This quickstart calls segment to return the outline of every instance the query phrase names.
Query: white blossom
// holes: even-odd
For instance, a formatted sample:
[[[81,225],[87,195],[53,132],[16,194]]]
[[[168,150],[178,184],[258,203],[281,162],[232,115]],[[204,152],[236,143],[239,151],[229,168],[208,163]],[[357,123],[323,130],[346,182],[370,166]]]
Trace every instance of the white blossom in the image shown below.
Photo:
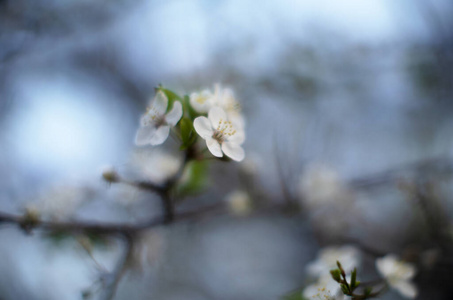
[[[222,88],[220,84],[216,84],[212,104],[221,107],[227,114],[230,120],[238,127],[244,127],[244,121],[243,117],[241,113],[241,107],[239,103],[235,98],[233,90],[228,88]]]
[[[196,131],[202,138],[206,140],[207,146],[210,152],[217,157],[222,157],[224,154],[236,161],[242,161],[246,155],[241,145],[245,139],[245,134],[242,128],[236,127],[229,119],[225,111],[219,107],[212,107],[208,113],[208,118],[203,116],[199,117],[194,120],[194,127]]]
[[[325,205],[345,205],[350,204],[351,200],[353,200],[353,195],[347,188],[342,181],[338,173],[333,169],[323,164],[314,164],[309,166],[302,176],[300,181],[299,190],[302,203],[311,208],[321,207]]]
[[[302,294],[305,299],[330,300],[340,300],[344,299],[344,295],[340,287],[339,283],[333,280],[329,274],[322,277],[316,282],[313,284],[308,286],[303,290]]]
[[[383,276],[390,286],[396,290],[405,297],[412,299],[416,297],[417,293],[417,288],[411,280],[415,276],[416,270],[415,266],[412,264],[404,262],[398,259],[395,255],[389,254],[384,257],[376,259],[376,267],[379,273]]]
[[[83,187],[71,186],[64,185],[53,187],[41,194],[36,202],[30,203],[26,206],[27,210],[39,212],[39,213],[44,219],[57,220],[66,220],[71,219],[76,211],[86,203],[92,200],[95,193],[92,189]]]
[[[339,261],[346,273],[349,273],[360,266],[361,262],[361,258],[360,251],[356,248],[352,246],[346,245],[347,246],[335,247],[327,247],[319,251],[317,259],[309,264],[307,267],[307,270],[309,274],[315,277],[320,277],[330,273],[330,270],[337,268],[337,261]]]
[[[170,128],[176,125],[182,117],[182,106],[179,101],[175,101],[172,110],[166,113],[168,106],[168,97],[161,91],[159,91],[154,98],[147,111],[142,117],[140,123],[141,125],[137,132],[135,142],[139,146],[150,144],[151,145],[158,145],[163,143],[168,137],[170,132]]]
[[[181,166],[182,162],[182,157],[174,155],[168,152],[164,152],[163,150],[155,149],[151,150],[153,151],[138,151],[133,153],[131,161],[132,165],[140,172],[140,176],[144,177],[148,180],[152,182],[157,184],[161,184],[176,174]]]
[[[196,92],[191,94],[190,97],[190,103],[194,110],[200,113],[207,113],[215,104],[214,102],[215,98],[212,92],[208,90],[202,90],[204,91],[198,93]]]
[[[214,89],[214,93],[209,90],[204,90],[198,93],[192,93],[190,96],[190,102],[195,111],[202,113],[206,113],[212,108],[217,106],[223,109],[227,114],[230,121],[237,127],[244,127],[244,121],[243,117],[241,113],[241,108],[239,103],[235,98],[233,90],[229,88],[224,88],[219,84],[215,84]]]
[[[252,205],[251,200],[249,196],[245,191],[237,190],[228,194],[226,198],[228,206],[229,209],[232,214],[239,216],[244,216],[249,214],[252,210]]]

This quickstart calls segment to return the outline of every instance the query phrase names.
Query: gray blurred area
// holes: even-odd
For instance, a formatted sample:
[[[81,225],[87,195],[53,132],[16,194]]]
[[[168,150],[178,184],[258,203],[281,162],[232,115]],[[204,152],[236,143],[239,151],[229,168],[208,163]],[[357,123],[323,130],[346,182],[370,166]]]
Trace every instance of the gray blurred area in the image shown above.
[[[321,246],[358,241],[376,251],[402,253],[428,241],[430,250],[432,237],[405,188],[412,183],[429,183],[437,199],[430,213],[442,215],[442,221],[434,225],[451,235],[453,146],[453,2],[447,0],[357,0],[331,1],[276,0],[254,1],[161,0],[149,1],[0,0],[0,211],[21,214],[29,204],[64,193],[63,209],[75,203],[78,212],[68,219],[127,222],[160,214],[160,209],[145,192],[104,184],[100,176],[103,167],[110,164],[126,175],[138,173],[130,157],[135,151],[134,138],[140,117],[159,83],[182,94],[210,87],[219,82],[234,89],[247,121],[246,160],[241,163],[211,163],[211,186],[202,196],[188,198],[178,209],[183,210],[221,201],[235,189],[253,189],[254,201],[279,205],[286,202],[300,203],[300,180],[307,168],[318,163],[333,167],[354,195],[354,209],[346,212],[336,208],[314,212],[307,208],[291,213],[271,209],[244,217],[222,214],[150,230],[146,238],[146,250],[140,257],[146,261],[123,276],[114,299],[202,299],[276,299],[307,284],[305,267]],[[73,239],[54,244],[40,230],[29,235],[13,226],[0,225],[0,300],[27,299],[35,300],[82,299],[82,293],[96,281],[98,263],[111,271],[121,250],[121,243],[115,239],[94,250],[95,263]],[[453,274],[452,260],[445,265],[426,272],[415,278],[421,292],[417,299],[452,299],[453,290],[447,279]],[[253,173],[253,184],[238,177],[245,172]],[[391,291],[381,299],[402,299]],[[345,219],[345,228],[329,220]],[[364,271],[369,278],[377,276],[374,271]],[[371,257],[364,264],[373,270]]]

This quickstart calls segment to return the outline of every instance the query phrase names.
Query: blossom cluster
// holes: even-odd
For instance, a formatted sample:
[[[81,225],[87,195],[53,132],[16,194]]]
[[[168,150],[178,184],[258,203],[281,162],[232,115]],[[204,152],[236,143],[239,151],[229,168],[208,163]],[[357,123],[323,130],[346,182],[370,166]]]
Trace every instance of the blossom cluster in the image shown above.
[[[315,282],[304,289],[302,294],[305,299],[339,300],[344,299],[344,295],[340,288],[339,284],[333,279],[330,273],[331,270],[337,267],[337,261],[341,261],[346,272],[350,272],[361,265],[361,254],[359,250],[352,246],[346,245],[337,247],[335,246],[323,248],[319,253],[316,260],[308,264],[307,267],[308,274],[315,279]]]
[[[172,132],[180,140],[182,149],[187,148],[195,144],[198,136],[205,140],[207,148],[213,156],[220,158],[226,156],[236,161],[243,161],[245,154],[242,145],[245,139],[244,121],[239,104],[236,99],[232,90],[227,88],[223,88],[217,84],[213,91],[205,90],[181,97],[169,90],[159,87],[155,96],[140,121],[140,127],[137,132],[135,142],[139,146],[150,145],[155,146],[164,143]]]
[[[357,274],[357,269],[361,264],[361,255],[359,250],[352,246],[342,246],[340,247],[329,247],[321,249],[316,260],[307,265],[308,274],[315,280],[313,284],[307,286],[302,293],[303,299],[343,300],[347,294],[351,298],[364,299],[377,297],[387,288],[383,288],[373,292],[373,287],[369,286],[363,287],[356,278]],[[392,254],[387,255],[376,259],[375,263],[377,271],[382,277],[382,281],[384,285],[398,291],[403,297],[411,299],[415,298],[419,292],[412,280],[416,273],[416,269],[414,265],[410,263],[402,261]],[[365,294],[357,296],[354,291],[354,289],[360,285]]]

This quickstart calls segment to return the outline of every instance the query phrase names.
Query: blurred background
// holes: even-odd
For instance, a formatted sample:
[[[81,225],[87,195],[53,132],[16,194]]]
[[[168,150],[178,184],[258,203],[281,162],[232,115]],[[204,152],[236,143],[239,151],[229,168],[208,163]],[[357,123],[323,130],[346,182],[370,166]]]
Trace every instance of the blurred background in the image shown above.
[[[329,1],[277,0],[251,1],[164,0],[146,1],[0,0],[0,210],[20,214],[30,204],[57,219],[73,218],[102,221],[129,221],[160,212],[139,192],[105,184],[100,178],[102,167],[109,164],[132,176],[160,176],[147,173],[141,155],[150,149],[135,149],[134,140],[140,117],[159,84],[183,94],[212,87],[217,82],[234,89],[247,121],[246,160],[239,164],[212,163],[210,185],[202,196],[190,198],[183,206],[193,207],[202,202],[220,201],[236,189],[253,189],[254,201],[302,203],[302,213],[288,214],[279,211],[260,213],[246,218],[224,215],[153,230],[147,237],[146,265],[122,279],[115,299],[276,299],[306,284],[305,268],[321,246],[358,240],[378,251],[401,253],[422,241],[436,248],[429,230],[420,219],[424,218],[410,199],[417,187],[429,183],[433,193],[423,192],[427,199],[436,198],[435,214],[442,214],[442,222],[434,224],[451,235],[453,128],[453,3],[448,0],[355,0]],[[68,240],[55,246],[37,233],[30,236],[13,227],[0,227],[0,299],[82,299],[82,292],[92,285],[97,273],[92,260]],[[452,287],[441,279],[453,274],[451,266],[433,270],[436,283],[428,275],[417,277],[421,299],[452,299]],[[318,209],[306,204],[308,199],[323,198],[333,182],[346,185],[354,209],[335,207]],[[110,247],[94,250],[97,262],[111,269],[119,251],[113,241]],[[253,177],[253,187],[237,177],[245,173]],[[333,215],[347,225],[329,224]],[[400,299],[398,294],[390,292],[382,299]],[[334,192],[326,197],[345,197]],[[163,146],[152,151],[169,150]]]

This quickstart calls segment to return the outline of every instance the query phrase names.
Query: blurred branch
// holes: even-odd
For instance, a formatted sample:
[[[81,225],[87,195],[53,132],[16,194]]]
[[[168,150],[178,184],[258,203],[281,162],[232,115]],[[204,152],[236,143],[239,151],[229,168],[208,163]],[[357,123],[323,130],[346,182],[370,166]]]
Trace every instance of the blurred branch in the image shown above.
[[[285,200],[288,210],[292,210],[294,208],[299,208],[298,203],[291,192],[289,183],[291,182],[289,178],[288,172],[290,171],[288,167],[283,166],[284,163],[282,157],[283,152],[279,149],[277,139],[275,136],[274,141],[274,154],[275,162],[277,170],[277,174],[280,185],[284,200]]]
[[[131,260],[131,256],[133,252],[134,243],[134,239],[132,235],[124,234],[125,242],[125,249],[122,256],[120,257],[114,270],[107,278],[107,282],[106,286],[104,290],[104,295],[100,298],[103,300],[109,300],[113,299],[117,289],[119,283],[122,277],[127,269],[127,263]]]
[[[415,183],[413,194],[413,197],[425,221],[429,234],[430,240],[439,246],[446,254],[452,250],[452,240],[449,233],[447,232],[447,228],[449,228],[449,220],[442,206],[438,203],[433,184],[429,182],[421,181]]]
[[[138,232],[169,223],[169,222],[165,216],[154,218],[147,221],[135,224],[104,223],[96,222],[80,222],[76,221],[72,222],[58,222],[39,220],[31,218],[28,214],[22,215],[16,215],[3,212],[0,212],[0,224],[14,224],[25,230],[27,232],[31,232],[34,228],[39,228],[44,230],[61,231],[73,233],[92,233],[101,235],[116,234],[126,235],[128,234],[132,235]],[[175,222],[179,221],[188,220],[203,216],[211,212],[220,211],[218,210],[224,207],[223,202],[221,202],[192,211],[176,214],[171,222]]]
[[[419,161],[391,169],[377,174],[356,178],[349,181],[349,185],[353,188],[362,189],[370,188],[396,182],[404,176],[408,175],[411,176],[428,176],[425,174],[436,174],[440,176],[449,175],[453,174],[453,161],[447,157],[439,157],[437,158],[432,158]]]

